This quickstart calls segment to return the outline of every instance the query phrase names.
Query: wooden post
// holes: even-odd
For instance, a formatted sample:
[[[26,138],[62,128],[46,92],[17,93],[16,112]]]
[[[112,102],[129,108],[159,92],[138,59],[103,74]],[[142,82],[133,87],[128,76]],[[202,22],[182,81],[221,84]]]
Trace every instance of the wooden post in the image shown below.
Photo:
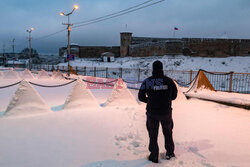
[[[190,81],[189,82],[193,81],[192,80],[192,75],[193,71],[191,69],[190,71]]]
[[[140,81],[140,71],[141,71],[139,67],[138,72],[138,81]]]
[[[94,77],[96,77],[96,67],[94,67]]]
[[[231,71],[230,73],[230,77],[229,88],[229,92],[232,92],[232,85],[233,73],[235,72]]]
[[[84,66],[84,75],[85,77],[87,73],[86,70],[86,66]]]
[[[108,78],[108,67],[106,67],[106,78]]]
[[[122,78],[122,74],[123,70],[124,69],[120,68],[120,78]]]

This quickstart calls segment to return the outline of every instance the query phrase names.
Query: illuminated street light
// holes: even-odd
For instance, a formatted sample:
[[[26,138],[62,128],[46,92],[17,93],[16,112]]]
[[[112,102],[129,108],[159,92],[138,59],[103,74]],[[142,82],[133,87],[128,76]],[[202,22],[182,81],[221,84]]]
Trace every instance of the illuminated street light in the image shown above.
[[[74,8],[76,10],[80,7],[77,5],[75,5]]]
[[[63,23],[63,25],[67,25],[68,33],[68,41],[67,54],[68,59],[69,57],[68,62],[68,75],[70,75],[70,58],[71,54],[70,47],[70,36],[71,26],[74,24],[70,24],[70,15],[74,13],[73,12],[79,8],[78,4],[77,6],[76,4],[73,9],[70,13],[66,13],[66,14],[62,12],[59,14],[62,16],[67,16],[68,18],[68,23]]]

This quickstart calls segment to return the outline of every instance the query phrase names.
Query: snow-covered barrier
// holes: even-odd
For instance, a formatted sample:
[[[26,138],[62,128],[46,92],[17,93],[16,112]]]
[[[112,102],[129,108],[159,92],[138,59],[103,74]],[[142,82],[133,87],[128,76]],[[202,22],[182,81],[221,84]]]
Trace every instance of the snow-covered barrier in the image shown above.
[[[21,79],[19,75],[14,69],[10,69],[6,74],[5,72],[4,79]]]
[[[14,95],[5,112],[4,116],[19,116],[32,115],[44,113],[48,112],[52,112],[51,111],[49,107],[42,98],[39,94],[28,82],[24,80],[20,83],[18,88]]]
[[[232,93],[215,91],[212,85],[206,76],[203,71],[199,71],[197,78],[196,78],[190,86],[187,92],[184,93],[187,98],[196,98],[220,103],[233,106],[249,109],[250,109],[250,95],[248,94],[244,94]]]
[[[134,106],[138,105],[138,104],[135,98],[132,94],[127,87],[126,83],[121,79],[118,79],[118,80],[115,85],[112,91],[110,96],[109,96],[107,100],[104,104],[104,106],[128,106],[126,107]]]
[[[41,72],[40,70],[37,76],[37,79],[50,79],[50,77],[47,71],[46,71],[42,69]]]
[[[76,82],[74,86],[66,100],[64,105],[64,109],[76,109],[85,110],[91,108],[99,108],[100,106],[97,101],[96,99],[90,90],[88,89],[86,84],[79,78]]]
[[[30,70],[26,69],[25,69],[24,73],[23,71],[22,79],[34,79],[34,77]]]
[[[229,93],[227,92],[217,92],[204,89],[200,89],[195,92],[190,92],[186,94],[185,95],[189,98],[196,98],[200,99],[205,100],[216,102],[224,104],[238,107],[243,108],[250,109],[250,94]]]
[[[181,87],[175,82],[178,92],[177,96],[176,101],[183,101],[187,100],[186,96],[185,96]]]
[[[62,79],[65,79],[63,75],[60,71],[53,71],[52,75],[52,79],[60,79],[58,80]]]
[[[215,91],[212,85],[206,76],[204,72],[200,70],[197,75],[193,82],[190,85],[188,89],[190,89],[186,92],[190,92],[194,91],[194,92],[200,89],[205,89],[213,91]]]

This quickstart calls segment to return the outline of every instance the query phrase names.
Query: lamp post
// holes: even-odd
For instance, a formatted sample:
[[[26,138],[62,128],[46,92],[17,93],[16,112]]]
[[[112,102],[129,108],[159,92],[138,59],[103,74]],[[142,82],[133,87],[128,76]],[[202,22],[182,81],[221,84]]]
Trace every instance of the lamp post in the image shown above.
[[[29,70],[31,70],[31,38],[32,40],[31,36],[31,32],[35,29],[33,27],[31,28],[27,30],[26,30],[29,34],[28,40],[29,42]]]
[[[13,68],[15,68],[14,63],[15,65],[15,57],[16,59],[15,54],[15,38],[14,38],[11,40],[12,44],[12,51],[13,57],[12,55],[13,63]]]
[[[14,55],[15,52],[15,38],[14,38],[11,40],[12,44],[12,49]]]
[[[71,54],[70,43],[70,38],[71,26],[74,24],[70,24],[70,15],[74,13],[73,12],[79,8],[76,4],[73,9],[70,13],[65,13],[61,12],[60,15],[63,16],[67,16],[68,18],[68,23],[62,23],[63,25],[67,25],[68,33],[68,45],[67,49],[68,65],[68,75],[70,75],[70,58]]]
[[[2,53],[5,63],[4,62],[5,66],[7,62],[7,58],[5,56],[5,44],[3,44],[3,53]]]

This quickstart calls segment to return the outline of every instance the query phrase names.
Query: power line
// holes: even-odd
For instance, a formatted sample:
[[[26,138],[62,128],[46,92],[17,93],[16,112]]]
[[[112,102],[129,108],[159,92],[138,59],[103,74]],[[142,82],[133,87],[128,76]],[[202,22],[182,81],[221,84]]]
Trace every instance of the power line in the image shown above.
[[[117,12],[102,16],[103,17],[94,18],[96,19],[91,19],[79,22],[71,23],[75,25],[77,24],[81,24],[90,22],[94,21],[108,17],[119,14],[120,13],[122,13],[130,10],[141,6],[150,2],[155,1],[153,0],[150,0],[146,1],[137,5],[133,6],[123,10]]]
[[[134,11],[139,10],[138,7],[142,6],[143,5],[147,4],[153,1],[155,0],[150,0],[146,1],[137,5],[133,6],[123,10],[110,14],[100,17],[93,19],[91,19],[79,22],[73,23],[74,24],[82,24],[78,26],[87,26],[85,25],[81,25],[86,23],[90,23],[92,24],[96,22],[94,21],[102,21],[116,17],[118,17],[118,15],[116,14],[122,13],[121,15],[127,14],[127,13],[134,12],[130,9],[134,9]],[[59,31],[57,31],[55,32],[38,38],[34,38],[33,42],[34,41],[41,40],[47,38],[48,38],[64,31],[68,29],[63,29]],[[146,6],[148,7],[154,5],[163,1],[164,1],[166,0],[163,0],[159,1],[155,3],[148,5]],[[79,27],[77,26],[73,27],[71,28],[74,28]],[[136,10],[133,8],[137,8]],[[144,6],[143,8],[145,8]],[[125,11],[126,13],[124,13]]]
[[[42,36],[38,38],[34,38],[34,41],[40,40],[53,36],[62,32],[68,29],[65,28],[63,29],[50,34],[43,36]]]
[[[87,23],[81,24],[77,26],[72,26],[72,28],[76,28],[89,25],[92,24],[100,22],[114,18],[130,13],[146,8],[157,4],[162,2],[166,0],[161,0],[141,7],[131,10],[127,11],[128,12],[124,12],[120,14],[119,14],[109,17],[101,19],[94,21],[89,22]]]
[[[160,0],[155,2],[153,2],[154,0],[150,0],[146,1],[137,5],[133,6],[123,10],[100,17],[94,19],[84,20],[86,21],[76,22],[72,24],[80,24],[76,26],[72,26],[72,28],[76,28],[89,25],[92,24],[100,22],[114,18],[127,14],[143,9],[160,3],[166,0]],[[47,38],[48,38],[55,35],[65,31],[66,30],[67,30],[66,28],[55,32],[51,33],[47,35],[32,39],[34,40],[32,41],[36,41],[41,40]],[[21,44],[17,44],[16,46],[20,46],[25,44],[23,43],[19,43]],[[150,3],[151,2],[152,2],[154,3]],[[145,5],[146,4],[148,5]]]

